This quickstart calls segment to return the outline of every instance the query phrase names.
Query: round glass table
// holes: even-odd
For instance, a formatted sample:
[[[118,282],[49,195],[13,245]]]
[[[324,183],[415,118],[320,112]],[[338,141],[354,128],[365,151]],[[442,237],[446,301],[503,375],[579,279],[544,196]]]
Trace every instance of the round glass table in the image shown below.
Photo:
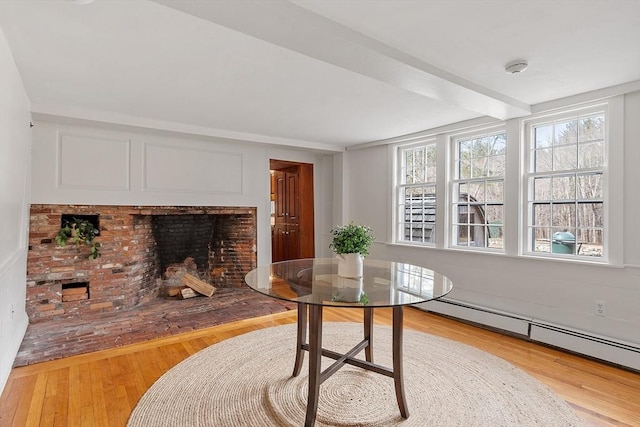
[[[403,306],[421,303],[442,297],[452,290],[452,282],[445,276],[433,270],[411,264],[365,259],[362,278],[348,278],[337,276],[337,260],[332,258],[315,258],[285,261],[254,269],[246,275],[245,282],[251,289],[271,297],[298,303],[297,324],[297,341],[293,376],[297,376],[301,371],[305,350],[309,353],[309,382],[305,426],[314,426],[317,410],[320,384],[346,364],[351,365],[394,378],[396,397],[401,416],[408,419],[409,414],[403,386],[402,364]],[[325,306],[363,309],[364,317],[363,340],[344,355],[322,347],[322,310]],[[393,368],[376,365],[373,361],[373,310],[378,307],[391,307],[393,311],[392,330]],[[321,371],[321,356],[336,360],[331,366]],[[365,351],[365,360],[354,357],[363,350]],[[309,336],[307,341],[307,326]]]

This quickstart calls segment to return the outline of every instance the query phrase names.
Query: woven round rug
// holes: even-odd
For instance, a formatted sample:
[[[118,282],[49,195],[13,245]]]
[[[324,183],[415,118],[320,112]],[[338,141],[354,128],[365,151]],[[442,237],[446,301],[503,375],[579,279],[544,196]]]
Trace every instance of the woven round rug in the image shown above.
[[[392,378],[347,365],[321,384],[316,426],[519,426],[585,426],[567,404],[544,385],[506,361],[467,345],[435,336],[404,329],[404,370],[405,390],[410,416],[405,420],[399,415]],[[308,353],[300,376],[292,377],[295,346],[295,325],[286,325],[256,331],[232,338],[211,346],[186,359],[159,378],[144,395],[130,416],[128,427],[147,426],[224,426],[279,427],[304,425],[307,391]],[[323,324],[323,347],[344,353],[362,339],[362,325],[355,323],[327,323]],[[373,338],[374,363],[391,367],[391,328],[375,325]],[[323,358],[323,369],[331,364],[334,360]]]

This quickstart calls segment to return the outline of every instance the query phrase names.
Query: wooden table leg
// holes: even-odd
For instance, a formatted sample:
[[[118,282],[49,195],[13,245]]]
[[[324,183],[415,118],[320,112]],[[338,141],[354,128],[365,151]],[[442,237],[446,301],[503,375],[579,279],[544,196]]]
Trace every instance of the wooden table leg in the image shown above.
[[[373,323],[373,307],[364,307],[364,339],[368,339],[368,344],[365,348],[365,359],[369,362],[373,362],[373,344],[372,340],[373,334],[372,335]]]
[[[403,350],[403,306],[395,306],[393,309],[392,344],[393,350],[393,369],[396,397],[401,416],[405,419],[409,417],[409,413],[404,390],[403,377],[402,348]]]
[[[298,303],[297,324],[297,336],[296,353],[294,367],[292,376],[298,376],[301,370],[304,358],[303,344],[306,344],[307,322],[307,305],[302,303]]]
[[[319,390],[321,381],[320,375],[321,371],[322,341],[322,311],[323,307],[319,305],[309,305],[309,372],[308,399],[305,423],[305,427],[312,427],[315,422],[318,405]]]

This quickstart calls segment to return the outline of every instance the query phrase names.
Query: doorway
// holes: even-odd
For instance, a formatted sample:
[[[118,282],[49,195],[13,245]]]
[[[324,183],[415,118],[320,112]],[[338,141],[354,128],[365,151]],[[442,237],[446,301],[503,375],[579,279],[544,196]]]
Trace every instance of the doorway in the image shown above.
[[[311,258],[315,256],[314,231],[314,202],[313,179],[313,164],[270,159],[270,180],[272,255],[272,262],[303,258]]]

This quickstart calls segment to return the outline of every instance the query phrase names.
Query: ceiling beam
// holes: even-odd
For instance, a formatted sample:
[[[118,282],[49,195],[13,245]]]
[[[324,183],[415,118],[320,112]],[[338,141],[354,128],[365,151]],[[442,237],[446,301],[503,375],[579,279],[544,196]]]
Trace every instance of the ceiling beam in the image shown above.
[[[224,0],[208,1],[186,0],[152,0],[157,3],[307,56],[432,99],[470,111],[504,120],[527,115],[532,112],[529,105],[507,96],[457,76],[302,7],[285,0]]]

